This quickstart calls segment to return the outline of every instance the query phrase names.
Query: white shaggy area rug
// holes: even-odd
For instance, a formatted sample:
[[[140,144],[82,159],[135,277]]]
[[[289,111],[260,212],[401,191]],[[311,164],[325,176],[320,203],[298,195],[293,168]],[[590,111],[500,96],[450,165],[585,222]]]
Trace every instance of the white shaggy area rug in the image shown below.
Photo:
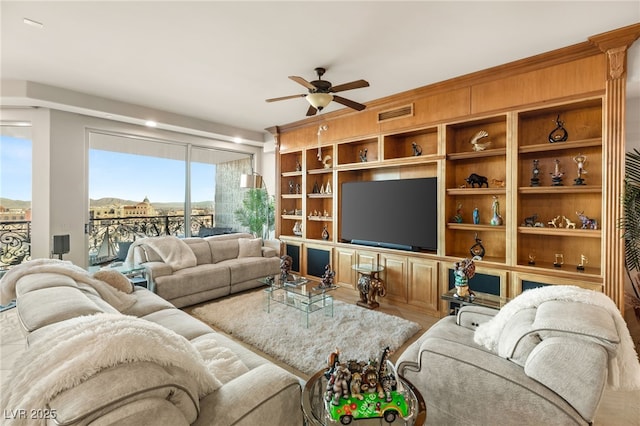
[[[264,310],[264,295],[261,290],[232,297],[196,308],[191,311],[192,315],[240,340],[257,348],[306,374],[310,375],[327,366],[327,356],[337,348],[340,350],[342,360],[354,359],[359,360],[378,359],[384,348],[388,346],[393,352],[422,328],[419,324],[391,315],[335,300],[333,317],[325,316],[322,310],[310,314],[309,328],[305,328],[301,320],[303,313],[293,307],[288,307],[272,301],[270,314]]]

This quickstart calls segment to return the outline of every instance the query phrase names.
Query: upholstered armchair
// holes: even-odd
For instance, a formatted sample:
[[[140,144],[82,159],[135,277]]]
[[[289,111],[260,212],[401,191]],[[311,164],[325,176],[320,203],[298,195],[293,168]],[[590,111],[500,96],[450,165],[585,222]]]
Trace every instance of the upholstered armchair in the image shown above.
[[[636,389],[640,387],[640,366],[626,325],[612,301],[601,293],[564,286],[556,286],[527,291],[510,302],[500,311],[476,306],[464,306],[457,315],[441,319],[405,351],[397,361],[398,372],[418,387],[427,404],[427,423],[438,425],[485,425],[489,424],[512,425],[550,425],[589,424],[593,421],[607,382],[614,389]]]

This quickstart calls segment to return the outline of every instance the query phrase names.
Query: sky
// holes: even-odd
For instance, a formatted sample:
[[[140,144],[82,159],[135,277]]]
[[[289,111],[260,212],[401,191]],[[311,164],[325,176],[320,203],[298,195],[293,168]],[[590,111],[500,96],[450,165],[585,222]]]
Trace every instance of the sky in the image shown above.
[[[185,198],[185,165],[183,161],[98,150],[89,150],[89,198],[94,199],[110,197],[141,202],[146,196],[151,203],[158,202],[182,202]],[[3,135],[0,138],[0,197],[18,200],[31,200],[31,164],[32,150],[31,141]],[[191,169],[192,202],[215,200],[215,165],[200,163],[193,163]]]

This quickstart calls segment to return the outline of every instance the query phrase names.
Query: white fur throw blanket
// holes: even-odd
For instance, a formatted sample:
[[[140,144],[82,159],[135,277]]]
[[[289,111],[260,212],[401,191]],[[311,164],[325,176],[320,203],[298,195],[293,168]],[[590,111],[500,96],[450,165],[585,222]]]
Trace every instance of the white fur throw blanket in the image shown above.
[[[146,320],[124,315],[106,313],[79,317],[64,321],[65,326],[57,329],[33,344],[15,364],[7,388],[10,393],[3,398],[5,410],[23,408],[28,411],[43,409],[56,395],[81,383],[104,369],[127,363],[138,361],[152,362],[162,366],[178,367],[198,384],[199,398],[219,388],[222,384],[209,371],[199,352],[187,339],[160,325]]]
[[[608,385],[613,390],[640,390],[640,366],[633,342],[625,321],[617,307],[609,297],[602,293],[573,286],[554,285],[527,290],[504,306],[494,318],[478,327],[474,335],[474,341],[490,350],[496,352],[501,333],[515,313],[521,310],[538,306],[544,302],[553,300],[570,301],[600,306],[605,309],[611,314],[621,341],[615,358],[609,360]]]
[[[4,305],[16,298],[16,293],[15,288],[19,279],[25,275],[39,273],[56,273],[68,276],[75,280],[76,282],[88,285],[93,288],[99,293],[100,297],[120,312],[124,311],[133,305],[136,301],[136,296],[122,292],[107,284],[100,280],[94,279],[88,271],[70,262],[56,259],[34,259],[11,268],[0,280],[0,304]]]
[[[197,260],[195,255],[191,249],[184,241],[177,237],[173,236],[160,236],[158,237],[150,237],[137,240],[131,246],[127,257],[127,261],[134,262],[129,257],[133,251],[132,248],[141,245],[146,245],[150,247],[160,256],[164,263],[168,264],[175,271],[190,267],[197,266]]]

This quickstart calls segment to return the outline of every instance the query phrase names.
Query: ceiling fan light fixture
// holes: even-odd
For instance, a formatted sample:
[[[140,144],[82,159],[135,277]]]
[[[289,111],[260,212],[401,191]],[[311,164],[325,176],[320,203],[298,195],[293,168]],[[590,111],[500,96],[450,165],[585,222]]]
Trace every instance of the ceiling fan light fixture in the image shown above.
[[[333,99],[333,95],[329,93],[311,93],[306,96],[307,101],[314,107],[319,110],[321,110],[329,104]]]

